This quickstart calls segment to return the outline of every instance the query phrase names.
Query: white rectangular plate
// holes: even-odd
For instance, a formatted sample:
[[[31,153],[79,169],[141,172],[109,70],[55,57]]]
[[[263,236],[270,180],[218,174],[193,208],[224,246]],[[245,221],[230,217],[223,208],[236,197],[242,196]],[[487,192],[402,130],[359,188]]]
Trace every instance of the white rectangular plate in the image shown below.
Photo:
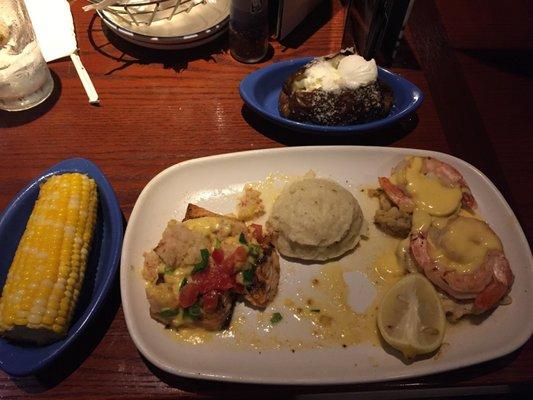
[[[335,147],[329,146],[275,149],[237,153],[192,160],[170,167],[155,177],[144,189],[136,203],[128,223],[123,246],[121,266],[121,290],[123,307],[129,332],[139,351],[151,362],[165,371],[182,376],[241,382],[279,384],[326,384],[357,383],[414,377],[463,367],[500,357],[515,350],[528,340],[533,331],[530,308],[533,303],[533,275],[531,251],[516,217],[498,190],[482,173],[466,162],[446,154],[422,150],[370,147]],[[407,155],[432,156],[456,167],[466,179],[479,205],[479,210],[501,239],[516,278],[511,292],[512,304],[499,308],[480,324],[469,324],[460,329],[450,329],[445,339],[449,344],[437,357],[424,359],[408,364],[379,347],[364,343],[346,347],[304,348],[292,353],[288,348],[258,350],[223,345],[223,341],[212,340],[200,345],[193,345],[177,341],[158,323],[151,319],[140,272],[143,262],[142,254],[157,243],[168,221],[172,218],[181,220],[188,202],[195,202],[219,212],[234,211],[236,195],[245,183],[264,180],[271,172],[297,176],[312,170],[320,176],[334,179],[360,197],[357,188],[361,186],[377,186],[377,176],[387,176],[394,165]],[[310,266],[295,266],[281,259],[281,282],[279,298],[283,298],[290,287],[288,280],[298,280],[299,274],[307,279]],[[369,222],[373,215],[364,215]]]

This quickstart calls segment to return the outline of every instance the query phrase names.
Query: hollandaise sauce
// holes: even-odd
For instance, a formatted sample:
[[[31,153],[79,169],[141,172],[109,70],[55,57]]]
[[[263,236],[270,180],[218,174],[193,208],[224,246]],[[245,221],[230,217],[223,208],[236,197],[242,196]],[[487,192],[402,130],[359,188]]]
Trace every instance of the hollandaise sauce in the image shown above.
[[[376,275],[380,280],[386,284],[394,284],[396,280],[406,274],[406,268],[399,262],[396,251],[390,250],[377,257],[373,264],[373,269]],[[400,244],[397,246],[400,247]]]
[[[376,306],[373,302],[363,313],[356,313],[348,304],[349,289],[344,277],[344,269],[340,263],[332,263],[321,268],[320,272],[312,282],[315,292],[312,304],[307,307],[302,307],[299,315],[312,321],[314,326],[313,334],[319,341],[318,343],[333,345],[351,345],[363,342],[369,342],[375,345],[379,344],[377,329],[375,321],[376,315]]]
[[[502,245],[500,240],[497,236],[487,224],[479,219],[466,217],[458,217],[449,221],[447,225],[440,231],[430,236],[431,246],[431,256],[441,264],[462,273],[468,273],[473,271],[479,267],[484,261],[489,250],[502,250]]]
[[[200,218],[192,219],[183,222],[186,227],[190,229],[201,233],[206,236],[211,238],[218,237],[225,237],[230,236],[232,231],[233,226],[233,222],[230,218],[214,217],[204,217]]]
[[[435,227],[440,229],[446,226],[449,217],[439,217],[431,216],[429,213],[417,208],[413,211],[412,220],[412,233],[417,231],[421,232],[425,232],[431,227]]]
[[[399,262],[395,254],[399,241],[391,239],[374,258],[365,274],[375,289],[375,294],[369,306],[363,312],[356,312],[349,303],[350,290],[345,279],[345,274],[350,271],[350,268],[339,263],[333,263],[322,267],[319,274],[312,280],[312,285],[316,292],[312,305],[301,307],[294,305],[292,309],[302,317],[312,321],[316,328],[314,334],[320,343],[332,345],[342,342],[347,345],[365,342],[375,345],[379,345],[379,335],[376,324],[376,316],[379,305],[383,296],[407,271]]]
[[[452,214],[461,206],[462,192],[461,188],[457,187],[449,187],[442,184],[439,179],[433,176],[422,173],[423,158],[419,157],[412,157],[406,167],[399,170],[391,176],[391,181],[395,184],[404,187],[407,193],[415,202],[417,208],[434,216],[447,216]]]

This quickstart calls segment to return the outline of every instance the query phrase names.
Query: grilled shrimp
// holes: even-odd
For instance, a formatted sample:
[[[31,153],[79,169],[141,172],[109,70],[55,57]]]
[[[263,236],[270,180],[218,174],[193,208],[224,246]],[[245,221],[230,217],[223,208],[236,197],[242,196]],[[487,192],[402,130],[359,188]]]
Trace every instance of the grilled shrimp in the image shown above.
[[[429,241],[425,232],[416,232],[411,235],[411,242],[410,249],[413,257],[427,278],[439,288],[452,297],[459,300],[473,300],[472,314],[480,314],[497,306],[502,298],[508,293],[514,281],[514,277],[507,259],[501,250],[488,250],[482,262],[472,272],[460,272],[449,267],[432,256],[434,244]]]
[[[473,209],[478,206],[466,182],[460,172],[450,165],[431,157],[424,157],[422,163],[421,172],[427,176],[436,178],[443,186],[450,187],[457,187],[461,188],[462,194],[462,203],[463,207]],[[412,198],[408,195],[402,186],[393,184],[387,177],[378,178],[380,186],[391,200],[400,208],[406,211],[411,211],[415,207],[415,203]],[[409,166],[409,160],[403,160],[392,170],[393,174],[401,171],[405,169]]]
[[[431,157],[425,157],[422,167],[422,172],[430,176],[434,176],[443,184],[450,187],[460,187],[462,190],[462,203],[465,208],[475,209],[478,206],[464,178],[459,171],[450,165]]]
[[[392,202],[398,206],[398,208],[406,212],[412,212],[415,207],[415,202],[399,187],[393,184],[388,178],[384,177],[379,177],[378,180],[380,187],[384,190],[386,194]]]

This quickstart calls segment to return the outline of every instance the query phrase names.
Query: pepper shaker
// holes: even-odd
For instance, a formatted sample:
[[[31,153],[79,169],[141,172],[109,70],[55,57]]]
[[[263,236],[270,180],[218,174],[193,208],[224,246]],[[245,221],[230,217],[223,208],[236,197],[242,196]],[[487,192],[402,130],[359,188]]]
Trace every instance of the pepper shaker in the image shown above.
[[[268,14],[268,0],[232,0],[230,10],[229,42],[231,55],[237,60],[244,63],[255,63],[260,61],[266,56],[268,49],[269,25]]]

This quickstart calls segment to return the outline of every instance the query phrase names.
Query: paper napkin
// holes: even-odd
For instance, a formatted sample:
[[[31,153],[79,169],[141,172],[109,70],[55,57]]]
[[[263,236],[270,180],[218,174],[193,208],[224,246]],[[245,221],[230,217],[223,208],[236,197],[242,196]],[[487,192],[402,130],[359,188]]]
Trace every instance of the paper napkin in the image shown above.
[[[48,62],[69,56],[73,62],[91,103],[98,103],[98,96],[87,72],[83,66],[77,52],[77,44],[72,15],[69,3],[65,0],[24,0],[35,32],[38,43],[44,58]]]

